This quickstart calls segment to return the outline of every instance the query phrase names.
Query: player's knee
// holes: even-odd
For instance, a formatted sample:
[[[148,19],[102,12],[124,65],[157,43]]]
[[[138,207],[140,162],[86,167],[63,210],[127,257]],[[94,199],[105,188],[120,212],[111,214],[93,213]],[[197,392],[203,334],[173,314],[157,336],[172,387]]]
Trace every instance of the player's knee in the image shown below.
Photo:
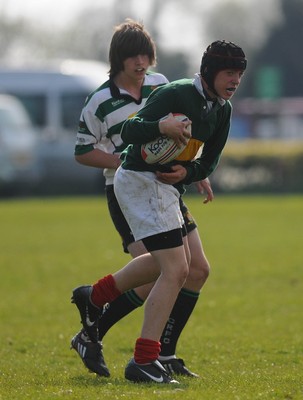
[[[174,268],[173,278],[178,286],[181,288],[184,284],[189,274],[189,268],[188,263],[184,262],[179,264],[178,267]]]
[[[210,271],[210,265],[207,259],[205,258],[192,258],[189,271],[188,277],[192,280],[205,282],[207,279],[209,275]]]
[[[182,274],[181,273],[182,286],[188,277],[189,273],[189,266],[187,262],[183,267]]]

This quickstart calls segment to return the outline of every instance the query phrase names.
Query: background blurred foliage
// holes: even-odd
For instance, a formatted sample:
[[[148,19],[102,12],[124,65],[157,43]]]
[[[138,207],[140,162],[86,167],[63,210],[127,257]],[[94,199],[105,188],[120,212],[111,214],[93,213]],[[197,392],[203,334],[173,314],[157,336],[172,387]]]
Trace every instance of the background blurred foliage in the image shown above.
[[[211,41],[223,38],[237,42],[244,48],[249,60],[247,73],[237,96],[253,96],[258,94],[256,88],[262,69],[272,67],[276,68],[282,96],[301,96],[301,86],[297,84],[301,79],[301,72],[303,68],[303,55],[298,48],[298,40],[303,34],[302,16],[303,12],[303,0],[276,0],[243,2],[236,0],[227,0],[211,8],[197,0],[168,0],[164,3],[159,0],[151,0],[148,7],[135,0],[113,0],[111,7],[101,4],[88,8],[70,23],[55,29],[53,25],[41,24],[34,24],[23,18],[17,20],[8,19],[4,9],[0,10],[0,63],[34,62],[41,59],[56,58],[80,58],[107,61],[109,44],[114,26],[129,17],[142,21],[155,39],[158,49],[158,70],[164,73],[171,80],[191,75],[199,69],[201,55],[205,48]]]

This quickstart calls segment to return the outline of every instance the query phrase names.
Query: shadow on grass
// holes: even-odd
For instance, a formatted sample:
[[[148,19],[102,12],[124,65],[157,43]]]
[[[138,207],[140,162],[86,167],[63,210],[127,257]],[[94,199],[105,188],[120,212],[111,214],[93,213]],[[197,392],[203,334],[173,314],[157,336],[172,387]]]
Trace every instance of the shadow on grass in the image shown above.
[[[89,374],[88,376],[78,375],[70,378],[70,382],[75,386],[83,388],[84,387],[98,387],[102,386],[104,391],[105,386],[108,391],[116,390],[116,387],[124,387],[130,389],[134,389],[139,391],[144,389],[151,388],[155,390],[157,387],[157,391],[167,391],[168,389],[174,391],[182,391],[187,389],[189,385],[186,381],[179,384],[168,384],[146,383],[133,383],[128,381],[124,378],[116,377],[118,378],[111,378],[101,377],[95,374]]]

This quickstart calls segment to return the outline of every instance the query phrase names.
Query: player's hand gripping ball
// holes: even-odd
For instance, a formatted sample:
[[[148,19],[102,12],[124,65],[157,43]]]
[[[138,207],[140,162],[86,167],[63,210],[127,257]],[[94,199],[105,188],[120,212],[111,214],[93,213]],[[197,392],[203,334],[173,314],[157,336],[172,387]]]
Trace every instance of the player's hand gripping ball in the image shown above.
[[[173,139],[168,137],[163,134],[156,139],[141,146],[141,155],[144,161],[149,164],[153,164],[158,163],[162,165],[168,163],[178,157],[183,151],[186,148],[187,144],[182,143],[180,147],[178,147]],[[187,121],[188,117],[183,114],[176,113],[172,115],[180,121]],[[191,132],[191,127],[190,124],[187,128],[188,131]]]

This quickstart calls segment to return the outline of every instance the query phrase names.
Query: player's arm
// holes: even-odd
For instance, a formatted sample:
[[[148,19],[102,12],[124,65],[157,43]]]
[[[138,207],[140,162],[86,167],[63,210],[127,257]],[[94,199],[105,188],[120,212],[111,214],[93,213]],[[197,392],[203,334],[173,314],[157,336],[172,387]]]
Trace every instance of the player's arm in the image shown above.
[[[117,169],[121,163],[121,161],[118,154],[110,154],[103,151],[99,149],[94,149],[82,154],[75,154],[75,160],[80,164],[92,167],[98,168],[102,168]]]
[[[172,119],[163,123],[162,118],[168,115],[172,110],[172,104],[174,104],[174,92],[167,87],[167,85],[158,88],[153,91],[147,100],[145,106],[139,110],[135,117],[132,118],[125,121],[121,130],[121,137],[124,143],[129,144],[145,144],[157,138],[162,134],[166,134],[168,137],[171,133],[172,124],[178,124],[178,126],[185,130],[183,123],[177,122]]]
[[[106,123],[98,118],[90,107],[88,103],[82,111],[80,118],[76,141],[75,152],[75,160],[79,163],[83,165],[98,168],[102,168],[117,169],[121,162],[118,154],[111,154],[102,150],[101,142],[103,137],[107,134],[108,129]]]
[[[186,178],[187,172],[186,168],[179,164],[175,164],[177,165],[170,166],[170,172],[162,172],[158,171],[156,172],[157,178],[157,179],[163,183],[174,185],[182,181]]]
[[[121,137],[124,143],[128,145],[129,144],[144,144],[149,142],[155,139],[161,135],[159,127],[159,120],[147,121],[142,118],[138,116],[132,118],[125,121],[121,129]]]
[[[223,110],[224,114],[221,118],[221,121],[212,135],[204,144],[201,156],[195,160],[187,164],[186,165],[187,173],[186,177],[182,183],[188,185],[194,182],[198,181],[203,180],[209,176],[216,168],[219,162],[220,158],[228,137],[230,126],[230,122],[231,108],[226,106],[226,110]]]
[[[206,196],[203,202],[205,204],[212,201],[214,198],[214,194],[211,185],[210,181],[207,177],[206,179],[195,182],[195,185],[197,190],[201,195],[206,194]]]
[[[188,141],[192,134],[188,131],[188,126],[191,125],[191,121],[189,119],[186,121],[180,121],[175,118],[172,113],[169,113],[167,117],[160,120],[159,123],[159,129],[162,134],[167,136],[174,140],[174,141],[179,148],[182,144],[186,145]]]
[[[184,180],[187,173],[186,168],[179,164],[170,167],[172,172],[163,172],[157,171],[156,173],[158,181],[159,179],[163,183],[174,185]],[[208,178],[204,179],[194,183],[199,193],[202,194],[206,193],[206,196],[203,202],[205,204],[212,201],[214,199],[214,195],[212,189],[211,184]]]

